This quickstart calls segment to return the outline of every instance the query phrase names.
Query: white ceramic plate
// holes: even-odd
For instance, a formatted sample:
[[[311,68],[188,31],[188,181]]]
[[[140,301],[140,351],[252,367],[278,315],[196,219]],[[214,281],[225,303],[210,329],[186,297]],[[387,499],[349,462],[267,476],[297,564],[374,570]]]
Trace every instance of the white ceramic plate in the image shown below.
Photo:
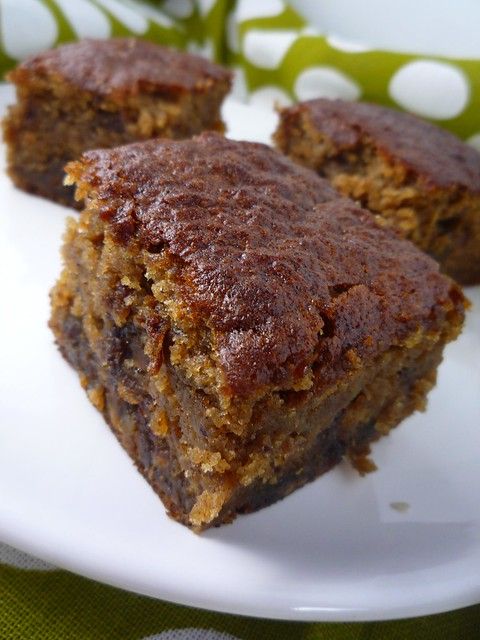
[[[462,337],[447,349],[436,389],[431,394],[428,412],[409,419],[389,437],[376,445],[373,453],[380,470],[363,479],[343,465],[281,502],[256,514],[241,517],[233,524],[198,536],[166,517],[163,506],[133,466],[83,392],[74,373],[59,356],[47,326],[49,290],[60,270],[59,244],[68,210],[15,190],[0,169],[0,254],[1,294],[0,333],[2,343],[0,371],[0,539],[59,566],[114,585],[167,600],[215,610],[266,617],[302,620],[364,620],[411,616],[451,609],[480,601],[480,290],[469,290],[475,304]],[[267,141],[275,122],[273,114],[230,102],[225,111],[233,136]],[[409,504],[405,512],[391,507],[398,502]],[[5,103],[7,90],[0,95]]]

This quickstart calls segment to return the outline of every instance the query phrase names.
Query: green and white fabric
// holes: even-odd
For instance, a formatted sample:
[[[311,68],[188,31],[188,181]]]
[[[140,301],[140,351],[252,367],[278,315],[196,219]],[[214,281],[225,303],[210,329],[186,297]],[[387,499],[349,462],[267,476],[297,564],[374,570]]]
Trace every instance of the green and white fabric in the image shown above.
[[[480,147],[480,59],[452,59],[375,50],[316,30],[286,2],[279,0],[170,0],[151,2],[132,0],[0,0],[0,76],[25,57],[38,51],[83,37],[135,36],[200,53],[236,69],[235,95],[248,102],[270,108],[274,102],[281,104],[322,96],[352,100],[362,99],[409,110],[431,119]],[[4,545],[0,545],[0,640],[280,640],[285,639],[338,640],[454,640],[480,637],[480,606],[421,619],[365,624],[305,624],[251,619],[196,610],[143,597],[100,584],[57,569]]]
[[[480,628],[480,607],[474,607],[436,616],[391,622],[365,623],[301,623],[260,620],[193,609],[160,601],[126,592],[62,571],[0,543],[0,640],[425,640],[475,640]]]
[[[321,96],[353,100],[362,99],[412,111],[449,129],[480,148],[480,60],[425,56],[372,49],[357,42],[351,42],[332,34],[324,34],[312,26],[284,0],[160,0],[148,2],[137,0],[0,0],[0,69],[2,73],[28,54],[78,38],[132,35],[204,54],[237,69],[235,94],[246,101],[270,107],[273,102],[284,104]]]

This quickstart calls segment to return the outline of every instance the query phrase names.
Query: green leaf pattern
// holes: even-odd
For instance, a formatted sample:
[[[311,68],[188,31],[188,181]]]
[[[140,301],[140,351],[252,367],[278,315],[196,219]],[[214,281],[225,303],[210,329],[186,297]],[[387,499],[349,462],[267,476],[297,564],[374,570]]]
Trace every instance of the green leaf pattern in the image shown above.
[[[0,71],[2,75],[20,60],[37,51],[83,37],[136,36],[205,55],[234,68],[236,72],[234,95],[250,103],[271,108],[274,103],[283,105],[320,96],[353,100],[362,99],[414,112],[443,126],[480,148],[480,59],[459,59],[375,50],[330,34],[321,34],[284,0],[62,0],[0,0]]]

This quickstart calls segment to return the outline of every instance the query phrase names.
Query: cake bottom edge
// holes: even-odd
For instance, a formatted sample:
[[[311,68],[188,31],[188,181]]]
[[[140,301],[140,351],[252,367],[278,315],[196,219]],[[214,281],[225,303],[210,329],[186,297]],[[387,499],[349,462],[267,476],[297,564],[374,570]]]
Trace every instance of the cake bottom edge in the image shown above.
[[[146,480],[161,499],[170,517],[198,532],[233,521],[238,514],[249,513],[271,505],[334,467],[344,458],[349,458],[361,474],[375,468],[369,460],[370,444],[386,434],[414,411],[424,407],[426,395],[435,382],[436,370],[442,358],[443,342],[439,342],[430,350],[422,353],[402,368],[393,370],[388,394],[380,403],[374,399],[371,410],[358,409],[358,396],[338,413],[328,427],[320,431],[311,439],[306,447],[271,479],[260,478],[245,486],[238,482],[210,519],[192,518],[194,508],[201,496],[192,485],[170,440],[153,434],[141,406],[130,404],[119,396],[116,389],[99,380],[99,365],[84,333],[81,319],[69,314],[56,315],[55,310],[50,324],[62,354],[78,373],[91,401],[102,414],[112,431]],[[374,379],[372,385],[385,383],[384,379]],[[363,417],[355,421],[357,415]]]

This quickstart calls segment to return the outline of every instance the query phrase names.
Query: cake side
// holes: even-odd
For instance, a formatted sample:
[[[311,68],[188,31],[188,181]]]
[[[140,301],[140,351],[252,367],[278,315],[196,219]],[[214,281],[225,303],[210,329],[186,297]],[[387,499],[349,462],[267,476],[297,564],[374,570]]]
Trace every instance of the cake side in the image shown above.
[[[232,520],[235,515],[272,503],[349,456],[361,471],[368,471],[368,445],[414,410],[422,408],[446,342],[458,335],[463,319],[464,298],[454,283],[439,274],[435,263],[408,244],[376,226],[369,214],[342,200],[327,183],[263,145],[236,143],[211,134],[183,142],[154,141],[103,152],[90,152],[69,166],[69,175],[87,204],[78,222],[71,221],[64,244],[65,269],[52,294],[52,328],[63,354],[79,373],[88,394],[174,518],[198,530]],[[337,235],[332,219],[336,210],[341,221]],[[281,261],[281,278],[270,266]],[[276,327],[267,342],[263,339],[269,326]],[[288,304],[301,313],[285,314]],[[225,350],[233,337],[236,351]],[[346,244],[350,262],[339,249]],[[288,275],[287,266],[299,276]]]
[[[312,407],[312,397],[290,392],[286,403],[279,394],[266,398],[254,413],[256,431],[253,438],[235,438],[228,432],[218,431],[204,404],[202,393],[179,381],[169,366],[162,370],[162,395],[143,395],[142,388],[132,374],[132,361],[127,356],[124,367],[117,370],[116,384],[101,375],[104,370],[85,339],[81,321],[62,306],[56,306],[56,298],[64,295],[58,286],[54,293],[54,306],[51,325],[62,354],[77,371],[90,400],[101,413],[139,470],[162,500],[170,516],[197,531],[230,522],[240,513],[247,513],[269,505],[316,478],[347,457],[362,475],[376,468],[369,458],[371,444],[390,431],[415,410],[424,410],[428,392],[435,383],[437,366],[441,361],[444,342],[456,336],[456,330],[440,336],[436,347],[431,352],[429,341],[419,342],[418,351],[400,359],[395,351],[373,364],[371,370],[350,378],[350,391],[331,389],[330,401],[324,407]],[[198,437],[203,432],[216,433],[215,437]],[[128,346],[124,343],[121,350],[128,354]]]
[[[438,260],[444,271],[464,284],[473,284],[480,278],[480,155],[453,135],[414,116],[371,104],[320,99],[305,102],[282,111],[280,124],[274,136],[278,148],[295,160],[312,168],[330,180],[341,193],[356,200],[379,216],[379,222],[394,229]]]
[[[8,172],[15,184],[25,190],[70,205],[74,205],[73,190],[63,187],[63,166],[89,148],[106,148],[158,136],[177,138],[187,137],[207,129],[224,131],[219,108],[231,85],[231,73],[206,60],[135,39],[112,39],[103,41],[85,40],[42,53],[27,60],[8,75],[17,90],[17,103],[10,108],[3,122],[3,130],[8,152]]]

